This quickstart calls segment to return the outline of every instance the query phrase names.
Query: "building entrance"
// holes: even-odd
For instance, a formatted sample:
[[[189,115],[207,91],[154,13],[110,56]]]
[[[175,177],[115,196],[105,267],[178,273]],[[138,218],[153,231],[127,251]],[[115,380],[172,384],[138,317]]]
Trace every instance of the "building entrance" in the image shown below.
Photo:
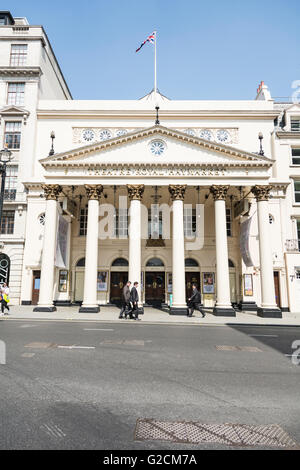
[[[123,288],[127,282],[128,280],[128,272],[111,272],[110,293],[110,302],[113,304],[120,306],[122,301],[122,294]]]
[[[191,296],[193,292],[192,285],[195,284],[197,285],[197,288],[199,292],[201,292],[200,279],[200,273],[198,272],[187,272],[185,273],[186,289],[186,300],[188,300]]]
[[[146,272],[145,277],[145,298],[146,304],[156,306],[161,306],[161,304],[165,302],[165,272]]]
[[[32,297],[32,305],[37,305],[39,300],[40,284],[40,278],[41,272],[39,271],[33,271],[33,278]]]

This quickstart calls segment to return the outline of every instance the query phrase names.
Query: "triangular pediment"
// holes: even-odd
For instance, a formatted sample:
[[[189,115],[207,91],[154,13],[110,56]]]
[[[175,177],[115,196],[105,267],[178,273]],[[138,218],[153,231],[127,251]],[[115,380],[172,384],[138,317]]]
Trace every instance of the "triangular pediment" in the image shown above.
[[[286,114],[287,113],[295,112],[300,114],[300,104],[296,103],[291,104],[289,107],[288,106],[285,110]]]
[[[103,164],[174,164],[204,164],[205,166],[216,165],[262,166],[267,167],[272,165],[272,160],[262,156],[233,147],[192,136],[182,132],[158,125],[149,128],[140,130],[118,137],[77,148],[42,159],[40,162],[45,168],[55,166],[65,167],[74,166],[95,166]],[[155,141],[163,143],[161,154],[153,154],[153,145]]]
[[[20,115],[24,116],[25,115],[27,116],[31,113],[24,108],[18,106],[14,106],[14,105],[12,106],[7,106],[0,109],[0,114],[3,115]]]

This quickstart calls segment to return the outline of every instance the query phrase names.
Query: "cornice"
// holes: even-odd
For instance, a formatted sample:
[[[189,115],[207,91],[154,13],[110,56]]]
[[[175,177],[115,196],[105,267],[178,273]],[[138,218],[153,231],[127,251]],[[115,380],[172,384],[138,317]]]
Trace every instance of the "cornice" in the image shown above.
[[[279,139],[300,139],[300,132],[290,131],[278,131],[277,130],[276,135]]]
[[[215,118],[230,119],[237,118],[247,120],[256,119],[273,120],[280,115],[280,112],[276,110],[221,110],[162,110],[160,112],[160,119],[199,119],[203,118],[208,119],[217,119]],[[66,110],[45,110],[37,109],[37,115],[39,119],[47,119],[51,118],[62,119],[70,118],[74,119],[91,118],[99,118],[112,119],[121,118],[154,119],[155,113],[151,110]]]
[[[120,137],[116,137],[108,140],[91,144],[39,160],[40,162],[46,169],[46,166],[60,164],[57,162],[63,162],[63,166],[68,165],[75,162],[71,159],[77,159],[92,153],[101,151],[130,142],[157,135],[163,136],[172,137],[182,142],[187,143],[224,154],[230,157],[239,158],[249,165],[249,162],[258,162],[260,167],[264,161],[265,166],[272,166],[273,161],[266,157],[245,151],[223,144],[217,143],[193,136],[191,136],[185,133],[158,125],[145,129],[144,129],[130,133]],[[80,165],[84,165],[84,162],[80,161]],[[90,161],[87,165],[91,165]]]
[[[1,66],[0,69],[0,76],[24,76],[35,77],[39,77],[42,75],[42,71],[40,67],[5,67]]]

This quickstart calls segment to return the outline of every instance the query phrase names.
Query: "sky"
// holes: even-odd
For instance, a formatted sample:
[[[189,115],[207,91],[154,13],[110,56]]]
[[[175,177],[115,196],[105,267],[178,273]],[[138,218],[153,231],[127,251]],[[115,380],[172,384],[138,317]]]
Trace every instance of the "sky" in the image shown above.
[[[51,43],[74,99],[137,99],[150,92],[154,84],[154,47],[148,43],[136,54],[136,49],[153,30],[157,30],[157,64],[158,88],[163,94],[172,99],[187,100],[254,99],[259,82],[263,80],[269,87],[273,97],[289,97],[293,94],[292,82],[300,79],[300,36],[299,32],[300,16],[300,0],[153,0],[149,1],[133,0],[54,0],[42,2],[38,0],[2,0],[1,10],[10,10],[13,16],[25,16],[31,25],[43,25]]]

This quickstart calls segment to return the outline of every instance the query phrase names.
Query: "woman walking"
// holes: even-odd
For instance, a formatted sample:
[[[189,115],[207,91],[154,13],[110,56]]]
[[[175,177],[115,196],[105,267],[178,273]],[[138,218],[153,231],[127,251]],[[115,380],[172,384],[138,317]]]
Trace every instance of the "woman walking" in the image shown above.
[[[7,315],[9,314],[4,312],[6,308],[9,312],[9,305],[8,307],[9,299],[9,288],[6,283],[4,283],[1,289],[1,310],[2,314]]]

